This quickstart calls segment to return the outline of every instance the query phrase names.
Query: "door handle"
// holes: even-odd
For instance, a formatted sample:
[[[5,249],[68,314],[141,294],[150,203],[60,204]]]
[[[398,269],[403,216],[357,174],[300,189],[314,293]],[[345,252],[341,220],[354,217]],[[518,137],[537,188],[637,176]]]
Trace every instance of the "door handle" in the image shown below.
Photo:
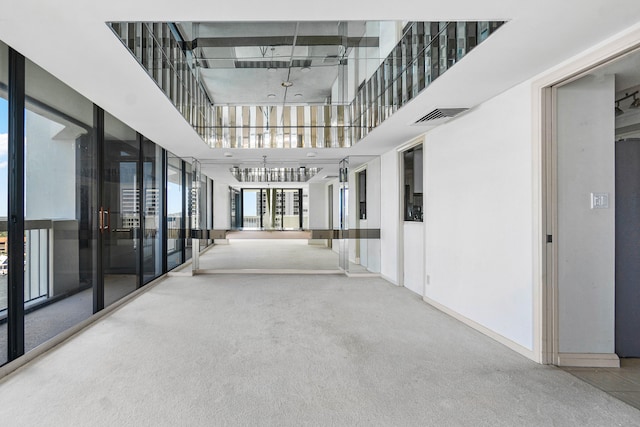
[[[110,211],[101,207],[99,213],[99,229],[102,233],[103,232],[110,229]]]

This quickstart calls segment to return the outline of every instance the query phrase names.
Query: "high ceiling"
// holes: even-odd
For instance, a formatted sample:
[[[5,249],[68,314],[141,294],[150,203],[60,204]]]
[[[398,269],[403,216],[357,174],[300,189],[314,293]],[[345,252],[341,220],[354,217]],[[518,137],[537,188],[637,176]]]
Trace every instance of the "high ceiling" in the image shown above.
[[[348,155],[383,153],[425,132],[428,128],[411,125],[418,119],[435,108],[474,107],[496,95],[633,26],[640,22],[640,8],[636,0],[539,0],[535,2],[504,0],[441,2],[427,3],[417,0],[401,0],[374,7],[369,0],[302,2],[291,0],[274,0],[270,2],[206,2],[199,0],[184,0],[178,3],[167,0],[112,0],[105,2],[22,0],[4,5],[0,21],[0,39],[26,56],[132,127],[179,156],[200,159],[205,173],[219,180],[229,179],[228,167],[240,162],[260,163],[264,154],[275,164],[279,163],[334,167],[339,159]],[[180,22],[277,22],[288,35],[295,23],[348,21],[408,21],[508,20],[502,28],[366,137],[351,148],[317,150],[315,157],[307,157],[308,149],[232,150],[212,149],[204,143],[116,37],[105,23],[127,21]],[[270,83],[278,83],[284,75],[275,73],[273,80],[246,78],[252,86],[249,92],[222,87],[212,88],[213,97],[259,97],[270,90]],[[254,56],[255,51],[240,49],[233,53],[233,59]],[[206,56],[232,56],[215,48],[202,50]],[[196,36],[214,39],[221,36],[201,28]],[[211,66],[205,73],[224,73],[218,68]],[[245,26],[238,35],[253,36]],[[322,97],[321,91],[314,93],[305,89],[309,96]],[[225,37],[230,35],[231,28],[221,31]]]

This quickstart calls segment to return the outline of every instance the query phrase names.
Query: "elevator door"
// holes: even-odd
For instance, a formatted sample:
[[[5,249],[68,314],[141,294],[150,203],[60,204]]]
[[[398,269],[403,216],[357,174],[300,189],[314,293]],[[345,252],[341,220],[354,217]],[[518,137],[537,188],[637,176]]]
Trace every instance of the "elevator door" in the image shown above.
[[[640,357],[640,299],[640,139],[630,139],[616,142],[615,223],[616,234],[615,253],[615,349],[618,356],[623,357]]]

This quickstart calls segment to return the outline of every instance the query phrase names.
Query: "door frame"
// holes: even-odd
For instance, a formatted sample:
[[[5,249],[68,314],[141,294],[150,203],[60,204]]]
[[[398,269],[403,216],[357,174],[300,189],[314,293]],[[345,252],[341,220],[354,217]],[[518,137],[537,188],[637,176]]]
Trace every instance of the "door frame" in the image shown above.
[[[572,359],[564,362],[560,360],[559,343],[558,263],[557,235],[558,237],[556,127],[555,123],[556,111],[556,93],[558,88],[579,78],[632,52],[640,51],[640,28],[637,28],[598,48],[583,54],[546,75],[533,81],[531,86],[532,92],[534,130],[532,152],[534,179],[533,227],[534,239],[533,257],[534,277],[534,333],[533,352],[534,360],[540,363],[557,365],[564,364],[584,363],[589,366],[595,366],[601,363],[607,366],[611,362],[585,356],[583,360]]]

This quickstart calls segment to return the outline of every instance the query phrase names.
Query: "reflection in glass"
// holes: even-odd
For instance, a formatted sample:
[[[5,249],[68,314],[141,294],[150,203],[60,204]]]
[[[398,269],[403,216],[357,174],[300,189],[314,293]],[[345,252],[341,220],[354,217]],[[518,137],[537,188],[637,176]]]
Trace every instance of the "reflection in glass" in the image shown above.
[[[163,202],[162,179],[163,175],[162,166],[163,149],[144,137],[143,142],[143,187],[142,210],[144,227],[143,232],[143,281],[146,283],[162,274],[162,241],[164,237],[162,234],[161,217]]]
[[[232,46],[237,55],[234,61],[228,61],[226,50],[198,43],[199,27],[206,33],[238,32],[248,25],[254,33],[270,34],[273,22],[142,23],[110,22],[112,29],[207,144],[217,148],[297,148],[348,147],[353,145],[415,96],[499,27],[503,22],[408,22],[398,40],[394,30],[391,42],[383,28],[397,23],[389,21],[363,22],[342,22],[278,23],[279,35],[288,34],[294,40],[293,34],[313,38],[321,31],[325,42],[320,55],[316,47],[272,46],[270,52],[257,46]],[[321,90],[322,96],[271,103],[266,98],[255,105],[246,105],[246,100],[221,87],[216,87],[214,81],[226,85],[229,63],[235,68],[257,68],[273,70],[288,69],[296,82],[303,77],[297,73],[311,72],[310,76],[319,77],[312,72],[322,68],[325,80],[333,83]],[[205,92],[205,88],[211,93],[219,93],[224,100],[214,106]],[[207,81],[202,80],[202,67],[206,67]],[[291,61],[280,60],[291,56]]]
[[[423,155],[422,144],[420,146],[413,148],[402,153],[403,158],[404,180],[403,191],[404,189],[404,221],[414,221],[423,222]]]
[[[24,280],[25,312],[25,352],[31,349],[90,316],[93,311],[92,287],[96,280],[95,258],[97,237],[93,234],[95,205],[95,151],[92,143],[93,123],[93,107],[92,103],[27,59],[25,73],[26,108],[25,115],[25,234],[24,239],[25,267]]]
[[[184,242],[181,233],[183,229],[183,223],[182,206],[183,196],[182,161],[173,154],[168,153],[167,166],[167,234],[167,268],[170,270],[176,267],[182,263]]]
[[[135,131],[114,117],[105,112],[105,126],[103,200],[101,206],[103,210],[103,252],[105,306],[109,305],[136,289],[139,281],[139,237],[141,221],[138,164],[140,152],[138,139]]]
[[[2,228],[0,228],[0,365],[7,362],[8,351],[7,318],[8,286],[7,279],[7,235],[6,226],[8,207],[7,178],[8,180],[8,159],[7,155],[8,143],[8,95],[7,91],[8,85],[8,48],[4,43],[0,42],[0,224],[2,224]]]

